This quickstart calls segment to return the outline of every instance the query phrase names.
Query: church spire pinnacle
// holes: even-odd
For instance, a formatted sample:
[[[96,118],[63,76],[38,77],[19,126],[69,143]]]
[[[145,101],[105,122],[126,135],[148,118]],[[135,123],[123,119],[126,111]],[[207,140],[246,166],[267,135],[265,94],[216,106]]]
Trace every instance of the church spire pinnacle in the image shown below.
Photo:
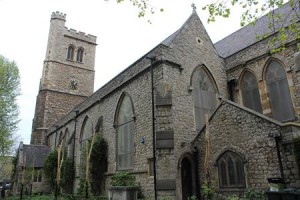
[[[193,10],[193,12],[196,12],[197,7],[196,7],[195,3],[192,3],[191,6]]]

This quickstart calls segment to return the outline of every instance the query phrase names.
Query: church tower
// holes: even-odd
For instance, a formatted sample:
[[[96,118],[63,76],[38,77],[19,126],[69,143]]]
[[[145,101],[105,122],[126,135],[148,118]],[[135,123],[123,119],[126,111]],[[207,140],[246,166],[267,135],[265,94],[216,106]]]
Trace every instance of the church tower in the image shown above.
[[[43,71],[40,83],[39,91],[36,102],[35,116],[33,120],[31,140],[31,144],[45,144],[45,138],[48,128],[69,112],[77,105],[83,101],[93,93],[94,85],[94,70],[96,43],[96,36],[90,35],[83,32],[77,32],[76,30],[65,27],[66,15],[58,12],[53,12],[51,16],[50,27],[46,55],[43,67]]]

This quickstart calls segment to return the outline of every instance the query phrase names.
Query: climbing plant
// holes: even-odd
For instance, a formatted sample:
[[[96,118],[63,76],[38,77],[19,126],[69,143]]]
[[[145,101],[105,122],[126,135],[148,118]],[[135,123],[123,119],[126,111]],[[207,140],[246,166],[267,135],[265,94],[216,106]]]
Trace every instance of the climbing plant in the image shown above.
[[[46,179],[49,184],[51,189],[54,189],[55,187],[55,182],[57,171],[57,163],[58,155],[56,150],[51,152],[50,152],[46,158],[45,162],[44,163],[44,171]]]
[[[211,188],[207,185],[206,184],[202,186],[201,189],[201,195],[202,199],[207,200],[214,200],[216,196],[216,192]]]
[[[69,194],[72,193],[73,182],[74,174],[75,176],[74,164],[71,158],[66,158],[64,162],[63,161],[62,170],[62,178],[61,187],[63,188],[64,192]]]
[[[104,174],[107,170],[107,154],[108,146],[106,141],[101,135],[97,135],[99,136],[96,136],[94,144],[92,149],[90,161],[91,165],[90,164],[91,182],[91,190],[94,195],[99,195],[101,192],[101,186],[104,180]]]
[[[89,175],[87,176],[81,176],[78,191],[79,194],[85,196],[89,196],[88,192],[93,194],[91,195],[97,196],[101,194],[102,190],[101,191],[101,186],[104,180],[104,174],[107,170],[107,154],[108,146],[106,141],[101,135],[97,135],[92,143],[88,145],[89,147],[85,150],[88,151],[92,147],[88,164],[87,162],[86,165],[82,166],[82,171],[85,172],[88,170]],[[85,168],[89,167],[89,169]],[[88,180],[87,179],[88,176]]]

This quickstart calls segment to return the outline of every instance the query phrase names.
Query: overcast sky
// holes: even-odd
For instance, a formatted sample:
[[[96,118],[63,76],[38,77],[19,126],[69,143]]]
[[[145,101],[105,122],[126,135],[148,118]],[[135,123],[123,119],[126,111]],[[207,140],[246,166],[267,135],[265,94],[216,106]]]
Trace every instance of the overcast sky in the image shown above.
[[[22,95],[18,99],[21,120],[17,134],[24,143],[30,143],[31,129],[39,83],[42,72],[43,62],[45,58],[51,13],[54,11],[59,11],[66,14],[66,26],[83,32],[97,36],[97,43],[95,69],[96,72],[94,89],[95,91],[154,47],[178,29],[185,22],[192,12],[191,4],[194,2],[197,8],[197,12],[208,32],[213,42],[216,42],[239,28],[239,20],[236,16],[232,16],[230,20],[220,20],[216,23],[211,24],[207,24],[207,13],[201,9],[209,0],[155,0],[150,3],[156,8],[164,7],[164,12],[146,16],[146,18],[138,18],[136,9],[128,3],[117,4],[114,0],[105,1],[99,0],[0,0],[0,22],[1,26],[0,37],[0,54],[11,60],[16,62],[20,70]],[[149,18],[153,24],[146,22]]]

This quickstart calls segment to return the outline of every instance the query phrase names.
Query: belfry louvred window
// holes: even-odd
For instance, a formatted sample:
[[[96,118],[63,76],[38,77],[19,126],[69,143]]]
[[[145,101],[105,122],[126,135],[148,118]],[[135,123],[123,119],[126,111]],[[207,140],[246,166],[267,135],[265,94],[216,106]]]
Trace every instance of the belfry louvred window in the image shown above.
[[[84,51],[83,48],[79,48],[77,52],[77,62],[83,62],[83,55]]]
[[[67,59],[69,60],[73,60],[74,54],[74,46],[70,45],[68,48],[67,53]]]

